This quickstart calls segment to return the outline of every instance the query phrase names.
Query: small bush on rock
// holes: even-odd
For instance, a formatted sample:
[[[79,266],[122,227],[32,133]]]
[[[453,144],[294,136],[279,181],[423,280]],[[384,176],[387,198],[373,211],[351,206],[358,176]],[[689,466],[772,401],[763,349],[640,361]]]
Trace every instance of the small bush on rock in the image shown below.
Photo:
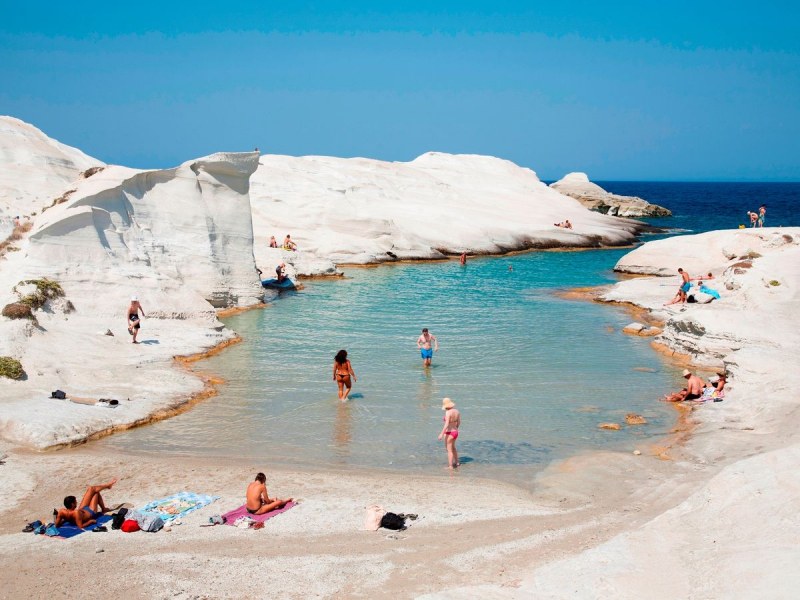
[[[769,282],[771,286],[777,286],[781,285],[779,281],[775,280],[772,280]]]
[[[16,380],[24,379],[26,375],[20,362],[14,358],[2,356],[4,357],[0,357],[0,376]]]
[[[63,290],[59,283],[55,281],[44,278],[43,279],[27,280],[21,282],[17,285],[35,285],[36,291],[21,298],[20,302],[29,305],[33,310],[42,307],[47,300],[65,296]]]
[[[7,304],[2,310],[2,316],[12,319],[20,319],[24,318],[29,319],[33,319],[33,315],[31,306],[21,302]]]

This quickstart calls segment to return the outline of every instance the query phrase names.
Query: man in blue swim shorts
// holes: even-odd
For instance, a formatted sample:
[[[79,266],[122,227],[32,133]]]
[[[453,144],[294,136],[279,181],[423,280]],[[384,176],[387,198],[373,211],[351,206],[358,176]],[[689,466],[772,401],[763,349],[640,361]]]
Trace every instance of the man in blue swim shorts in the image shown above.
[[[430,334],[427,328],[423,328],[421,336],[417,339],[417,344],[420,351],[424,366],[430,366],[431,364],[434,350],[439,351],[438,342],[435,336]]]
[[[670,302],[665,303],[665,305],[669,305],[679,303],[685,303],[687,299],[687,293],[690,289],[692,284],[691,283],[689,274],[681,268],[678,268],[678,272],[682,278],[682,282],[676,295]]]

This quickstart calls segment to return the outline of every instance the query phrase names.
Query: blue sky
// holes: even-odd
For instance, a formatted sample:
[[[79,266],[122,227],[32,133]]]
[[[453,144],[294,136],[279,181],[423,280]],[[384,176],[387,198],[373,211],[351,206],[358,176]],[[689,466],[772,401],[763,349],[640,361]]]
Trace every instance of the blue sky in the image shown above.
[[[426,151],[492,154],[534,169],[545,180],[579,169],[597,180],[800,180],[800,9],[790,2],[491,2],[282,2],[241,0],[227,5],[197,0],[191,3],[143,2],[116,7],[111,3],[0,2],[0,112],[31,122],[50,135],[103,160],[138,167],[167,167],[217,150],[249,150],[256,146],[266,153],[358,156],[407,161]]]

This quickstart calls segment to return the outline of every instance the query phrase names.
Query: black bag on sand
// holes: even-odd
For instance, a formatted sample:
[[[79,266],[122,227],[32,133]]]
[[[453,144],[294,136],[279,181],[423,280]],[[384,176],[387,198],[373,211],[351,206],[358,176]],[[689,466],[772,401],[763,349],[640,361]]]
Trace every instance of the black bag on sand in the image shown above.
[[[116,530],[120,529],[125,520],[125,516],[129,513],[127,508],[121,508],[117,513],[113,515],[112,522],[112,529]]]
[[[66,399],[66,394],[64,391],[60,390],[56,390],[51,393],[51,398],[56,399],[62,399],[60,400]]]
[[[391,512],[386,512],[383,516],[381,520],[380,526],[387,529],[394,530],[406,530],[405,522],[405,518]]]

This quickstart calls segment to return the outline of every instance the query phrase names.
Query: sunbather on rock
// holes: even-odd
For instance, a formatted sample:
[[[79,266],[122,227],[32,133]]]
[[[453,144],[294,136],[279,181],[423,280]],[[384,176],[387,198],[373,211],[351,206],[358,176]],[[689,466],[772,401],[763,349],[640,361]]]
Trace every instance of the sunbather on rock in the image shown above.
[[[248,513],[255,515],[260,515],[282,507],[293,500],[291,498],[285,499],[269,498],[265,483],[266,479],[265,474],[260,472],[256,476],[254,482],[249,483],[246,493],[246,508]]]
[[[97,517],[108,511],[100,492],[106,490],[111,489],[117,480],[116,478],[105,484],[93,485],[88,487],[79,505],[75,496],[68,496],[64,498],[64,504],[65,508],[56,511],[55,526],[58,527],[65,523],[73,523],[81,529],[96,523]]]

